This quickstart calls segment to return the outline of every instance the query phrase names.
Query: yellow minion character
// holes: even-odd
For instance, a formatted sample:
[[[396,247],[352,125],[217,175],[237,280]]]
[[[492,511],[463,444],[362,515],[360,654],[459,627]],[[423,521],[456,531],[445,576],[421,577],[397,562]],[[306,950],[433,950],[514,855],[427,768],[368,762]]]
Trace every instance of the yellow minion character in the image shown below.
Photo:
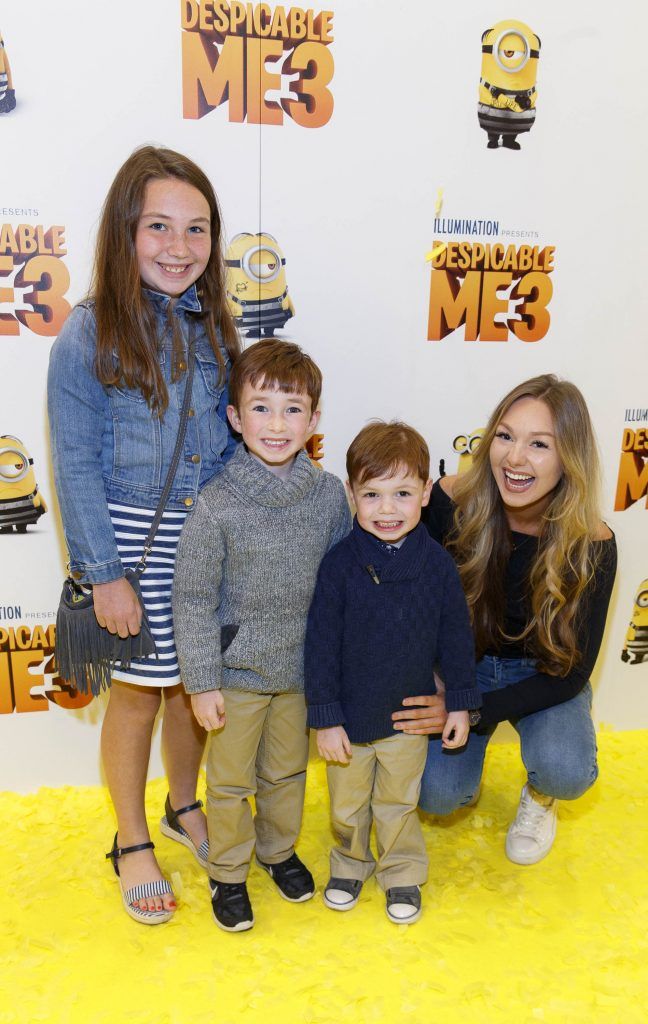
[[[465,472],[471,467],[473,456],[480,444],[483,434],[483,428],[478,428],[470,434],[461,434],[456,436],[453,441],[453,449],[459,456],[456,472],[460,474]],[[445,459],[440,459],[439,466],[439,476],[442,477],[446,475],[445,464]]]
[[[285,324],[294,314],[294,306],[288,294],[285,270],[285,258],[275,238],[267,233],[260,234],[240,233],[233,238],[226,252],[225,261],[227,270],[226,283],[228,305],[238,327],[249,338],[272,337],[275,330],[283,328]]]
[[[11,533],[14,527],[17,533],[25,533],[28,525],[35,523],[48,510],[44,499],[38,490],[33,469],[33,461],[23,443],[17,438],[11,435],[1,435],[0,440],[0,533]]]
[[[453,449],[459,456],[457,471],[458,475],[464,473],[471,467],[473,454],[479,446],[483,435],[483,428],[479,428],[469,435],[458,435],[453,442]]]
[[[488,133],[487,148],[498,148],[500,136],[504,147],[515,150],[522,148],[516,139],[516,135],[530,130],[535,121],[537,67],[541,44],[540,40],[525,23],[514,20],[504,20],[482,33],[482,58],[478,110],[479,125]]]
[[[635,664],[643,662],[648,656],[648,578],[640,584],[635,600],[632,617],[629,624],[621,657],[624,662]]]
[[[0,113],[7,113],[14,109],[16,105],[15,94],[9,61],[4,45],[3,39],[0,32]]]

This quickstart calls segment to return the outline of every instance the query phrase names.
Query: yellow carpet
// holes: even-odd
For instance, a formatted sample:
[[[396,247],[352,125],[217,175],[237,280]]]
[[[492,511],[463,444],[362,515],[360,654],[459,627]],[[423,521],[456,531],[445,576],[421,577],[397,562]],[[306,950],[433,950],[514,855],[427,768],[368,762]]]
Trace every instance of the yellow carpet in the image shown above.
[[[153,831],[161,865],[174,882],[180,906],[172,922],[151,929],[130,920],[123,911],[111,865],[102,859],[112,840],[113,821],[106,791],[99,788],[44,789],[32,797],[1,793],[0,1022],[98,1024],[282,1024],[486,1022],[585,1024],[646,1024],[648,1014],[648,732],[600,735],[601,778],[592,791],[576,803],[560,805],[557,842],[549,858],[532,868],[509,864],[503,853],[505,830],[515,810],[523,777],[516,745],[490,745],[483,795],[477,808],[424,824],[431,862],[422,920],[410,927],[392,925],[385,916],[383,898],[373,882],[367,884],[356,909],[344,915],[326,910],[319,894],[309,903],[294,906],[280,899],[267,875],[254,867],[249,883],[257,923],[251,932],[232,935],[221,932],[212,921],[204,873],[186,850]],[[323,766],[317,761],[310,768],[303,833],[299,851],[321,887],[327,879],[328,819]],[[147,795],[150,822],[158,822],[166,793],[163,780],[151,782]]]

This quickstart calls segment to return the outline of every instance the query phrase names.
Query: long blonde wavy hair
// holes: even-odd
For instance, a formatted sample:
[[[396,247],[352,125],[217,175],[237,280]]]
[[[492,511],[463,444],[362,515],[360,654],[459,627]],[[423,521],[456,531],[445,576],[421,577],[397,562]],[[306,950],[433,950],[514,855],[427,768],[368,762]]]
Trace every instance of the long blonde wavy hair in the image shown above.
[[[452,496],[456,504],[454,528],[449,544],[455,556],[472,617],[478,655],[505,640],[529,640],[540,669],[554,675],[566,675],[580,658],[576,637],[580,599],[596,568],[597,549],[593,545],[600,528],[599,488],[600,472],[597,446],[587,406],[580,391],[573,384],[548,373],[523,382],[507,394],[493,411],[469,471],[457,478]],[[564,470],[543,516],[537,556],[531,568],[528,582],[530,593],[530,618],[524,631],[514,638],[505,634],[501,626],[505,615],[504,578],[513,543],[504,505],[489,462],[490,447],[501,420],[512,405],[525,396],[543,401],[553,416],[556,449]]]

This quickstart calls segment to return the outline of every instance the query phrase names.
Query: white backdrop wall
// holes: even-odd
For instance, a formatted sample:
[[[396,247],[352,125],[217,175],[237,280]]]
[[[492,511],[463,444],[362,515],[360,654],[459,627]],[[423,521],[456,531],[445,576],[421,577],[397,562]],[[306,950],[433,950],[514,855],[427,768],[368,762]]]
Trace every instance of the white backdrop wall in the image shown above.
[[[549,370],[577,382],[590,405],[602,451],[605,517],[618,536],[619,574],[606,636],[594,679],[596,721],[622,729],[648,727],[648,664],[621,660],[636,593],[648,575],[646,431],[648,425],[647,290],[643,281],[646,221],[643,47],[648,14],[628,0],[609,6],[601,2],[438,5],[421,0],[398,6],[385,0],[346,0],[292,14],[275,4],[111,0],[110,6],[34,0],[4,5],[0,27],[13,78],[17,107],[0,116],[0,432],[23,440],[49,511],[24,533],[0,534],[0,788],[18,790],[99,780],[98,742],[102,703],[78,696],[57,677],[52,657],[53,621],[66,559],[53,487],[44,396],[49,349],[65,310],[86,292],[99,209],[117,168],[137,145],[150,141],[184,151],[209,172],[222,203],[228,239],[240,232],[270,231],[282,247],[295,315],[277,335],[297,340],[317,359],[325,375],[322,426],[325,468],[343,475],[345,447],[360,427],[371,417],[404,418],[422,431],[430,445],[434,470],[456,471],[461,457],[452,442],[481,428],[500,395],[525,378]],[[471,341],[463,323],[442,339],[427,337],[433,267],[458,242],[554,248],[547,327],[531,342],[513,334],[521,308],[502,291],[496,323],[507,340],[487,341],[487,302],[481,336]],[[489,150],[477,119],[482,31],[512,15],[541,38],[536,122],[518,150]],[[243,25],[201,35],[184,27],[202,15],[204,25],[226,14]],[[628,498],[614,503],[622,460]],[[299,102],[299,90],[315,94],[311,103]]]

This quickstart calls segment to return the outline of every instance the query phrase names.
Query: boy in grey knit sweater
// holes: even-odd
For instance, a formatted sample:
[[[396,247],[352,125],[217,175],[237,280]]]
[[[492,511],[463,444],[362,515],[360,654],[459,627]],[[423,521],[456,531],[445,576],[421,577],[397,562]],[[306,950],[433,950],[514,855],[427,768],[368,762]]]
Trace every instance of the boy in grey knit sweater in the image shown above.
[[[321,374],[315,363],[294,344],[268,338],[248,348],[235,363],[230,380],[229,420],[244,441],[223,471],[203,489],[184,527],[178,548],[173,593],[174,627],[183,681],[198,723],[211,732],[207,764],[207,804],[210,888],[215,922],[226,931],[248,930],[254,920],[245,884],[255,843],[258,864],[269,873],[284,898],[297,903],[314,895],[313,877],[294,852],[302,817],[308,747],[303,662],[306,619],[321,558],[350,530],[350,516],[342,482],[312,465],[303,448],[318,422]],[[257,812],[254,819],[248,799],[254,794]]]

